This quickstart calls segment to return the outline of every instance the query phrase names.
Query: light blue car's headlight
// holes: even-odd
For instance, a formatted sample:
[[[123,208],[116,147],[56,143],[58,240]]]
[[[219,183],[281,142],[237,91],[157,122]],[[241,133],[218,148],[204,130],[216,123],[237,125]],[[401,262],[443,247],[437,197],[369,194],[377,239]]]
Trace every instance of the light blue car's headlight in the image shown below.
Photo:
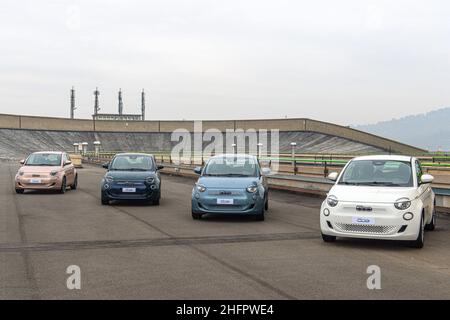
[[[206,187],[205,186],[200,184],[196,184],[196,187],[197,191],[201,192],[205,192],[206,191]]]
[[[258,189],[258,186],[256,185],[251,185],[246,188],[247,192],[252,193],[256,193]]]
[[[115,180],[114,179],[112,176],[106,176],[105,179],[106,182],[111,183]]]

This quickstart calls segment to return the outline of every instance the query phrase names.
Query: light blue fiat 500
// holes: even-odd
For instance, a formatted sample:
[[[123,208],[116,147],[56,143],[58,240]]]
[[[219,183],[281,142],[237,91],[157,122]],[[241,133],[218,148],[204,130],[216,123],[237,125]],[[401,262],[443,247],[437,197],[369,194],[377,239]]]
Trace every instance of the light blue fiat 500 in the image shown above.
[[[205,214],[236,214],[253,216],[258,220],[264,220],[264,214],[268,207],[268,189],[266,177],[270,173],[270,169],[266,168],[261,169],[256,157],[251,155],[228,154],[211,157],[204,167],[198,167],[194,170],[200,177],[194,187],[192,193],[192,215],[193,219],[199,219]]]

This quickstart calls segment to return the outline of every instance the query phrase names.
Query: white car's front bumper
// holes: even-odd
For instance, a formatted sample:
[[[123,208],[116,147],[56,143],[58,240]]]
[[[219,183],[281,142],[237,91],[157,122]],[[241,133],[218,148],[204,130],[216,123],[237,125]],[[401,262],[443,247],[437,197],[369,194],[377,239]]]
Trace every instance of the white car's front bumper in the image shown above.
[[[342,237],[394,240],[416,240],[419,232],[421,215],[421,208],[418,208],[418,204],[413,202],[407,210],[399,210],[395,208],[393,204],[343,202],[339,202],[336,207],[330,207],[325,200],[322,204],[320,214],[320,224],[322,233],[326,235]],[[406,212],[412,213],[414,217],[410,220],[405,220],[403,217]],[[365,208],[371,208],[371,211],[357,210],[357,206],[361,206]],[[329,209],[329,215],[325,217],[324,210]]]

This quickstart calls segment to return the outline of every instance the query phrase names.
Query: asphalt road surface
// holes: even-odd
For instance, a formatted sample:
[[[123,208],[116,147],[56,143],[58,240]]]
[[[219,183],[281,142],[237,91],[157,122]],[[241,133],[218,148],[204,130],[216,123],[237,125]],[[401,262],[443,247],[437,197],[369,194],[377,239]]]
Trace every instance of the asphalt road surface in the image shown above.
[[[52,193],[30,193],[16,195],[13,188],[13,178],[19,166],[4,161],[0,166],[0,260],[0,299],[7,299],[389,299],[450,299],[450,218],[444,214],[439,216],[437,230],[425,234],[426,245],[423,249],[413,249],[395,242],[343,239],[333,244],[325,244],[320,237],[318,209],[322,199],[275,191],[271,192],[270,209],[263,223],[244,218],[209,217],[198,221],[190,217],[190,197],[194,179],[163,175],[163,197],[160,206],[123,203],[106,206],[100,204],[99,184],[104,171],[98,167],[88,166],[79,170],[79,188],[63,195]],[[68,290],[66,283],[69,276],[65,270],[72,265],[80,266],[81,273],[81,290]],[[368,290],[367,285],[367,268],[371,265],[379,266],[381,271],[381,290]]]

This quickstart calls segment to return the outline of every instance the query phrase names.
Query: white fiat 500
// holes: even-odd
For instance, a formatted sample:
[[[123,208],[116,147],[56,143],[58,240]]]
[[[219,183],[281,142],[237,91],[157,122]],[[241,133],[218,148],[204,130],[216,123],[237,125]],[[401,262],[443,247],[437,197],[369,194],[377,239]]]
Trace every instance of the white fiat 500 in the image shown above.
[[[424,230],[434,230],[436,225],[435,208],[435,196],[430,185],[433,180],[433,176],[423,173],[420,163],[416,158],[407,156],[367,156],[355,158],[348,162],[340,174],[334,172],[329,174],[328,178],[336,182],[329,192],[321,207],[320,218],[322,237],[325,242],[333,242],[339,237],[379,239],[408,241],[412,247],[422,248],[424,243]]]

